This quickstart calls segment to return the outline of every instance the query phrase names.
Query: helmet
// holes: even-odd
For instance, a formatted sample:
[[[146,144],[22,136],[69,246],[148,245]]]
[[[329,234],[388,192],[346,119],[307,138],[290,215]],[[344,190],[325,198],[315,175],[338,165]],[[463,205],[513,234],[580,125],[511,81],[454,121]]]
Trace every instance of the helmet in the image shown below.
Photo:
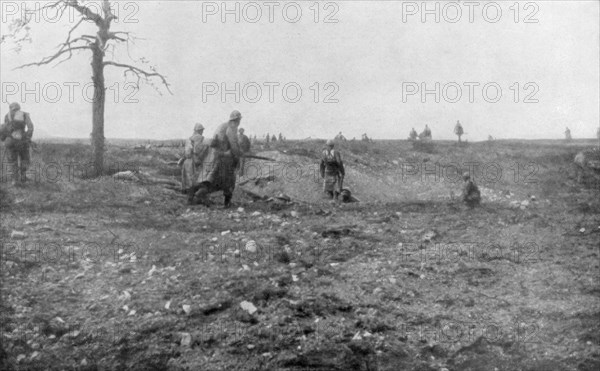
[[[204,126],[201,124],[200,123],[196,123],[194,127],[194,131],[197,132],[204,130]]]
[[[244,128],[239,128],[238,132],[239,131],[241,133],[243,133],[245,131]]]
[[[327,139],[326,145],[329,146],[333,146],[335,144],[334,140],[330,139],[328,141]]]
[[[462,176],[465,181],[470,179],[470,174],[468,172],[464,172]]]
[[[231,121],[243,118],[240,112],[236,110],[235,110],[230,113],[230,118],[229,120]]]
[[[19,103],[14,102],[9,105],[9,110],[11,111],[20,110],[21,108],[19,104]]]

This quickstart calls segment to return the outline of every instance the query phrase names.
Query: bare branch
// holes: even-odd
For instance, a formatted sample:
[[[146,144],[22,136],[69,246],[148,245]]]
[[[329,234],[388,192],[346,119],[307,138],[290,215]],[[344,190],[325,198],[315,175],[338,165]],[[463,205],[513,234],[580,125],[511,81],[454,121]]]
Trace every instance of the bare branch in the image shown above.
[[[66,53],[69,53],[69,57],[66,59],[70,59],[72,55],[72,52],[76,50],[91,49],[91,46],[79,46],[75,47],[70,47],[66,49],[62,49],[53,55],[48,57],[46,57],[39,62],[35,62],[22,65],[15,68],[13,70],[25,68],[25,67],[36,66],[46,65],[57,59],[60,56]]]
[[[129,72],[133,73],[137,77],[139,85],[139,80],[143,77],[145,81],[149,81],[149,78],[156,77],[160,78],[160,79],[170,94],[173,94],[167,81],[165,77],[161,74],[157,72],[148,72],[141,69],[137,67],[126,64],[119,63],[111,61],[106,61],[102,64],[105,66],[113,66],[127,69],[124,72],[125,75]]]

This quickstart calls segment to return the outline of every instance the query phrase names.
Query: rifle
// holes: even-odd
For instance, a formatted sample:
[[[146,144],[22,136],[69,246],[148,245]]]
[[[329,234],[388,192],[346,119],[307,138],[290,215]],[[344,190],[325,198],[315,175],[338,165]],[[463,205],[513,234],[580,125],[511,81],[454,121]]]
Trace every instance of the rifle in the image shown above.
[[[241,157],[246,158],[250,158],[268,161],[271,161],[275,162],[276,160],[271,158],[250,154],[242,154]],[[185,157],[182,156],[177,162],[170,162],[166,163],[169,165],[174,165],[181,166],[185,160]]]
[[[270,158],[261,156],[250,154],[242,154],[242,156],[240,157],[247,158],[252,158],[262,160],[270,161],[274,161],[275,162],[277,160]]]

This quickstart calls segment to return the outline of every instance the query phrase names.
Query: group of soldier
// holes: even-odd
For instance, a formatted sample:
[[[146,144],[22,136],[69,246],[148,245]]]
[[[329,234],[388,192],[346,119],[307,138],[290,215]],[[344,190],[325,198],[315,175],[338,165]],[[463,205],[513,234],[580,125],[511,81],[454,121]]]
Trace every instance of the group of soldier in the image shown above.
[[[275,142],[280,141],[278,142],[283,142],[287,139],[281,134],[283,133],[279,133],[278,136],[275,136],[274,133],[271,137],[267,132],[265,139],[265,141],[267,144],[271,142]],[[256,143],[256,137],[255,135],[254,140]]]
[[[193,134],[186,142],[183,161],[179,163],[182,167],[182,191],[188,194],[188,203],[209,205],[208,197],[210,193],[222,191],[224,198],[224,207],[230,207],[236,180],[236,173],[238,169],[243,175],[244,163],[244,157],[251,149],[250,139],[244,133],[244,128],[239,128],[242,117],[240,111],[234,110],[230,115],[229,120],[217,126],[214,136],[207,141],[203,134],[205,129],[203,125],[199,123],[195,125]]]
[[[234,110],[227,121],[218,126],[213,137],[207,140],[204,135],[204,126],[200,123],[195,124],[193,135],[186,140],[184,156],[179,163],[182,169],[182,191],[188,194],[188,203],[209,205],[208,195],[222,190],[224,198],[224,207],[230,207],[236,180],[236,172],[244,176],[245,156],[251,151],[251,141],[240,126],[242,116],[239,111]],[[27,181],[26,171],[30,161],[30,148],[34,127],[29,114],[23,111],[18,103],[11,103],[3,124],[0,128],[0,140],[5,142],[7,160],[13,176],[12,184],[19,184]],[[350,191],[344,188],[345,169],[341,153],[335,148],[335,140],[328,140],[322,152],[320,163],[320,174],[323,179],[323,192],[327,198],[336,199],[341,196],[346,201]],[[464,175],[465,185],[462,198],[470,207],[480,202],[480,196],[478,188],[468,175]],[[427,125],[419,138],[431,138],[431,131]],[[462,128],[457,121],[457,135],[462,135]],[[341,132],[336,136],[336,140],[346,140]],[[416,133],[413,128],[411,135],[411,140]],[[279,133],[279,141],[284,139]],[[363,133],[363,140],[367,136]]]

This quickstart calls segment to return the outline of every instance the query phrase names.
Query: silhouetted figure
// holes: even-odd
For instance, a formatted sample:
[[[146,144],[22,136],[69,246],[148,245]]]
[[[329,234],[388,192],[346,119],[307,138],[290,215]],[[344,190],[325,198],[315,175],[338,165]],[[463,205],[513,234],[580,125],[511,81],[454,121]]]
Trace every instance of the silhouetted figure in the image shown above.
[[[454,133],[458,136],[458,143],[461,143],[461,137],[464,133],[463,127],[462,126],[458,120],[454,129]]]
[[[569,128],[567,126],[566,129],[564,133],[565,135],[565,139],[568,143],[569,142],[572,140],[571,132]]]
[[[413,126],[410,132],[409,136],[409,140],[413,141],[417,140],[418,136],[418,135],[416,131]]]

